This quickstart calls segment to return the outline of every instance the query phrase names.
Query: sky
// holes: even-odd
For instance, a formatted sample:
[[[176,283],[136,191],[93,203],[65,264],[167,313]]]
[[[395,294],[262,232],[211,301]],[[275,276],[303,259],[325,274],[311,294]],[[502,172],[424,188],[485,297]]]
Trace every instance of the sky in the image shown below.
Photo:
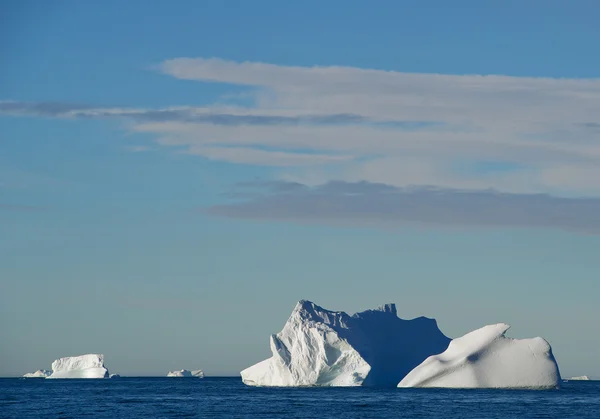
[[[298,299],[307,299],[329,309],[357,312],[395,301],[400,318],[433,317],[447,337],[457,337],[489,323],[511,323],[510,337],[542,336],[550,342],[564,377],[586,374],[600,379],[600,301],[600,72],[598,2],[543,0],[488,2],[459,0],[389,1],[140,1],[11,0],[0,2],[0,258],[0,376],[15,376],[46,367],[57,357],[103,352],[108,369],[126,375],[165,375],[169,370],[202,368],[208,375],[231,375],[269,356],[269,335],[280,331]]]

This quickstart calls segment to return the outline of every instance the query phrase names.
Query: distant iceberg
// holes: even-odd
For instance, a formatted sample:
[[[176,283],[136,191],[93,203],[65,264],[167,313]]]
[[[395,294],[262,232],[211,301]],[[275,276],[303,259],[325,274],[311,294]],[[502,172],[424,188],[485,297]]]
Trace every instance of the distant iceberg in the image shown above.
[[[38,370],[33,373],[27,373],[22,376],[25,378],[45,378],[51,375],[52,372],[44,369],[40,369],[42,370]]]
[[[122,377],[118,374],[110,374],[109,377],[111,379],[120,378]]]
[[[104,356],[101,354],[88,354],[84,355],[71,357],[66,357],[55,360],[52,364],[52,374],[46,378],[52,379],[71,378],[108,378],[109,374],[108,370],[104,365]]]
[[[309,301],[302,300],[297,304],[282,331],[269,337],[272,357],[241,371],[242,380],[246,385],[268,386],[396,386],[403,377],[430,355],[442,352],[447,348],[450,341],[438,328],[435,320],[423,317],[409,320],[398,319],[395,304],[388,304],[376,310],[368,310],[351,316],[343,312],[329,311]]]
[[[203,378],[204,374],[202,370],[194,370],[190,371],[185,369],[178,371],[170,371],[167,375],[167,377],[190,377]]]
[[[568,381],[588,381],[590,380],[589,376],[585,375],[581,376],[577,376],[569,378]]]
[[[560,380],[559,369],[548,342],[540,337],[519,340],[505,337],[505,333],[511,326],[501,323],[494,325],[489,325],[453,340],[446,351],[438,355],[431,356],[413,370],[399,383],[397,387],[432,387],[455,388],[526,388],[537,389],[558,388]]]

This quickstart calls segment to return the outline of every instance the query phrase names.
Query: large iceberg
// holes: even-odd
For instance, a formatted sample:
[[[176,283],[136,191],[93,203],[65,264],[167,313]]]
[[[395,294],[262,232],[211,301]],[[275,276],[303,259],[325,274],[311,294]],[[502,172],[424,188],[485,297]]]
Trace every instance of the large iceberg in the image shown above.
[[[52,364],[52,374],[46,378],[52,379],[57,378],[108,378],[109,374],[108,370],[104,365],[104,356],[101,354],[88,354],[84,355],[71,357],[66,357],[55,360]]]
[[[38,370],[33,373],[27,373],[22,376],[25,378],[45,378],[49,376],[53,372],[43,369],[39,370]]]
[[[558,366],[548,342],[540,337],[519,340],[505,337],[505,333],[511,326],[502,323],[486,326],[453,340],[445,352],[428,358],[399,382],[398,387],[433,387],[456,388],[525,388],[538,389],[555,388],[559,386],[560,376]]]
[[[398,319],[395,304],[388,304],[376,310],[368,310],[351,316],[343,312],[329,311],[309,301],[302,300],[297,304],[282,331],[270,337],[272,357],[248,368],[241,372],[243,382],[248,385],[269,386],[395,386],[410,371],[429,356],[444,351],[450,341],[438,328],[435,320],[423,317],[409,320]]]
[[[194,370],[190,371],[185,369],[183,369],[179,371],[172,371],[168,372],[167,377],[180,377],[178,378],[186,377],[190,377],[203,378],[204,374],[202,370]]]

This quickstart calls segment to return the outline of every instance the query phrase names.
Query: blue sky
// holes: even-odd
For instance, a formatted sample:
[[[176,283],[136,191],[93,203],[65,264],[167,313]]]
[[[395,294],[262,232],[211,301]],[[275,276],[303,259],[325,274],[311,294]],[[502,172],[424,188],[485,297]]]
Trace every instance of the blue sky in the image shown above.
[[[455,337],[488,323],[508,322],[513,337],[543,336],[551,342],[564,375],[599,375],[597,330],[600,260],[600,57],[593,53],[600,41],[597,1],[507,1],[495,6],[474,1],[280,2],[105,1],[101,3],[26,1],[2,2],[0,13],[1,59],[0,82],[0,332],[5,342],[0,349],[0,375],[18,375],[48,366],[55,357],[103,351],[108,367],[123,374],[165,374],[169,369],[202,368],[209,374],[232,374],[269,355],[268,335],[279,331],[297,300],[310,299],[327,308],[353,312],[396,301],[400,317],[435,316],[445,334]]]

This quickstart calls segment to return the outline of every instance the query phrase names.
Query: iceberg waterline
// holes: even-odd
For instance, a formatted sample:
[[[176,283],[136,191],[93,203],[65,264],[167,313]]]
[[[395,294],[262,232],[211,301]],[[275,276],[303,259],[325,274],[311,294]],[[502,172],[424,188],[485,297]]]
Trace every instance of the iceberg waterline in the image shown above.
[[[388,304],[376,310],[369,310],[350,316],[346,313],[326,310],[309,301],[302,300],[296,306],[281,332],[270,336],[272,357],[241,371],[242,380],[246,385],[261,386],[384,386],[415,387],[498,388],[558,388],[560,374],[549,343],[541,338],[517,340],[504,337],[509,326],[503,323],[484,327],[452,341],[439,330],[435,320],[423,317],[411,320],[403,320],[397,317],[395,304]]]

